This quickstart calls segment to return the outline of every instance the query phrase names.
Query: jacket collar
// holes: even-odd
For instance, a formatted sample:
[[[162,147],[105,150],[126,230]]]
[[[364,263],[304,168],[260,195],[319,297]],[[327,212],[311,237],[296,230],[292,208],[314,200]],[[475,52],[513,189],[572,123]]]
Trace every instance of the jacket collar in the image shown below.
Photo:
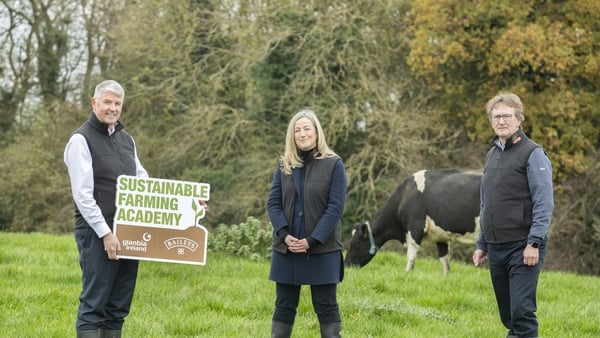
[[[98,131],[103,134],[109,135],[109,131],[108,130],[109,126],[106,124],[99,121],[96,115],[92,112],[88,121],[91,126]],[[116,132],[124,128],[124,127],[120,121],[117,121],[114,132]]]
[[[490,142],[492,146],[494,146],[498,147],[502,149],[508,149],[518,144],[524,140],[528,139],[527,137],[521,128],[519,128],[513,135],[509,137],[504,145],[501,145],[498,136],[495,136]]]

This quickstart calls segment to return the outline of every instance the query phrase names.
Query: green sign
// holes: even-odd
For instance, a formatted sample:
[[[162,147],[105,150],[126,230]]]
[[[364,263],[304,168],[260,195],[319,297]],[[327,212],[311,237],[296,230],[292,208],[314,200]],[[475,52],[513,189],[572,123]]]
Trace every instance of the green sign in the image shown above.
[[[141,178],[123,175],[118,178],[117,183],[116,204],[117,208],[114,223],[114,231],[121,244],[120,258],[142,259],[193,264],[205,264],[207,231],[199,222],[205,217],[205,209],[201,201],[209,201],[210,184],[151,178]]]

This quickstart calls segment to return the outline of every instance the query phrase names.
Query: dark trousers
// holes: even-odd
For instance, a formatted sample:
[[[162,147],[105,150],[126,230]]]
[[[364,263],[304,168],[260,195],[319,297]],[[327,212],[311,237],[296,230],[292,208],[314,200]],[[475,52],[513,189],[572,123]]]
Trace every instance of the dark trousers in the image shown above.
[[[310,285],[313,308],[320,323],[326,323],[341,322],[336,293],[337,291],[337,284],[328,284],[324,285]],[[301,286],[280,283],[276,283],[276,293],[275,310],[273,316],[273,320],[291,325],[295,324],[294,323],[300,296]]]
[[[537,286],[546,250],[546,239],[539,245],[539,262],[534,266],[528,266],[524,264],[524,258],[523,253],[527,240],[514,242],[495,244],[487,244],[488,256],[491,278],[502,323],[509,329],[509,335],[514,335],[520,337],[538,337],[538,323],[536,315],[537,307],[536,298]]]
[[[135,260],[109,260],[104,248],[102,239],[98,238],[94,231],[89,228],[75,228],[75,237],[79,253],[79,261],[82,272],[82,290],[79,297],[80,302],[77,314],[76,330],[93,330],[100,328],[111,330],[118,330],[122,328],[124,319],[129,313],[135,287],[139,262]]]

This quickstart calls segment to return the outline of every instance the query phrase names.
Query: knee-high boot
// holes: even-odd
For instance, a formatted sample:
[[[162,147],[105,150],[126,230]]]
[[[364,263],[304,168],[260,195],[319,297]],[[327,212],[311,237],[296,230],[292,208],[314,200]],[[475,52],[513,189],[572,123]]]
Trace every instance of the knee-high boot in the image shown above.
[[[324,338],[341,338],[341,333],[342,327],[341,322],[330,322],[328,323],[320,323],[320,327],[321,337]]]
[[[98,338],[99,336],[99,332],[96,328],[96,330],[77,330],[76,333],[76,337],[79,338]]]
[[[121,338],[121,330],[115,330],[99,329],[99,336],[97,337],[104,338]]]
[[[272,321],[271,336],[271,338],[290,338],[292,333],[293,325],[277,321]]]

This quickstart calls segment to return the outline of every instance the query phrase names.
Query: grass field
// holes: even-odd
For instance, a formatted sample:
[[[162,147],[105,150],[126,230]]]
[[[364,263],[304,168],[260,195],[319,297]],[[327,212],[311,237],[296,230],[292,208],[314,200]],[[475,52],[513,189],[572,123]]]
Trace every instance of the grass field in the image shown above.
[[[506,331],[499,321],[487,270],[455,262],[451,276],[443,276],[439,262],[432,258],[421,258],[412,273],[404,273],[405,257],[394,252],[381,252],[363,269],[346,269],[345,280],[340,284],[338,296],[343,319],[343,337],[505,337]],[[137,290],[131,312],[126,320],[123,337],[268,337],[274,297],[274,284],[267,279],[269,263],[213,254],[208,252],[206,266],[141,261]],[[75,243],[71,235],[20,234],[0,233],[0,337],[73,337],[75,316],[80,288],[80,274]],[[600,278],[556,272],[543,271],[538,293],[540,337],[600,337]],[[319,327],[310,302],[309,289],[304,287],[293,337],[318,337]]]

